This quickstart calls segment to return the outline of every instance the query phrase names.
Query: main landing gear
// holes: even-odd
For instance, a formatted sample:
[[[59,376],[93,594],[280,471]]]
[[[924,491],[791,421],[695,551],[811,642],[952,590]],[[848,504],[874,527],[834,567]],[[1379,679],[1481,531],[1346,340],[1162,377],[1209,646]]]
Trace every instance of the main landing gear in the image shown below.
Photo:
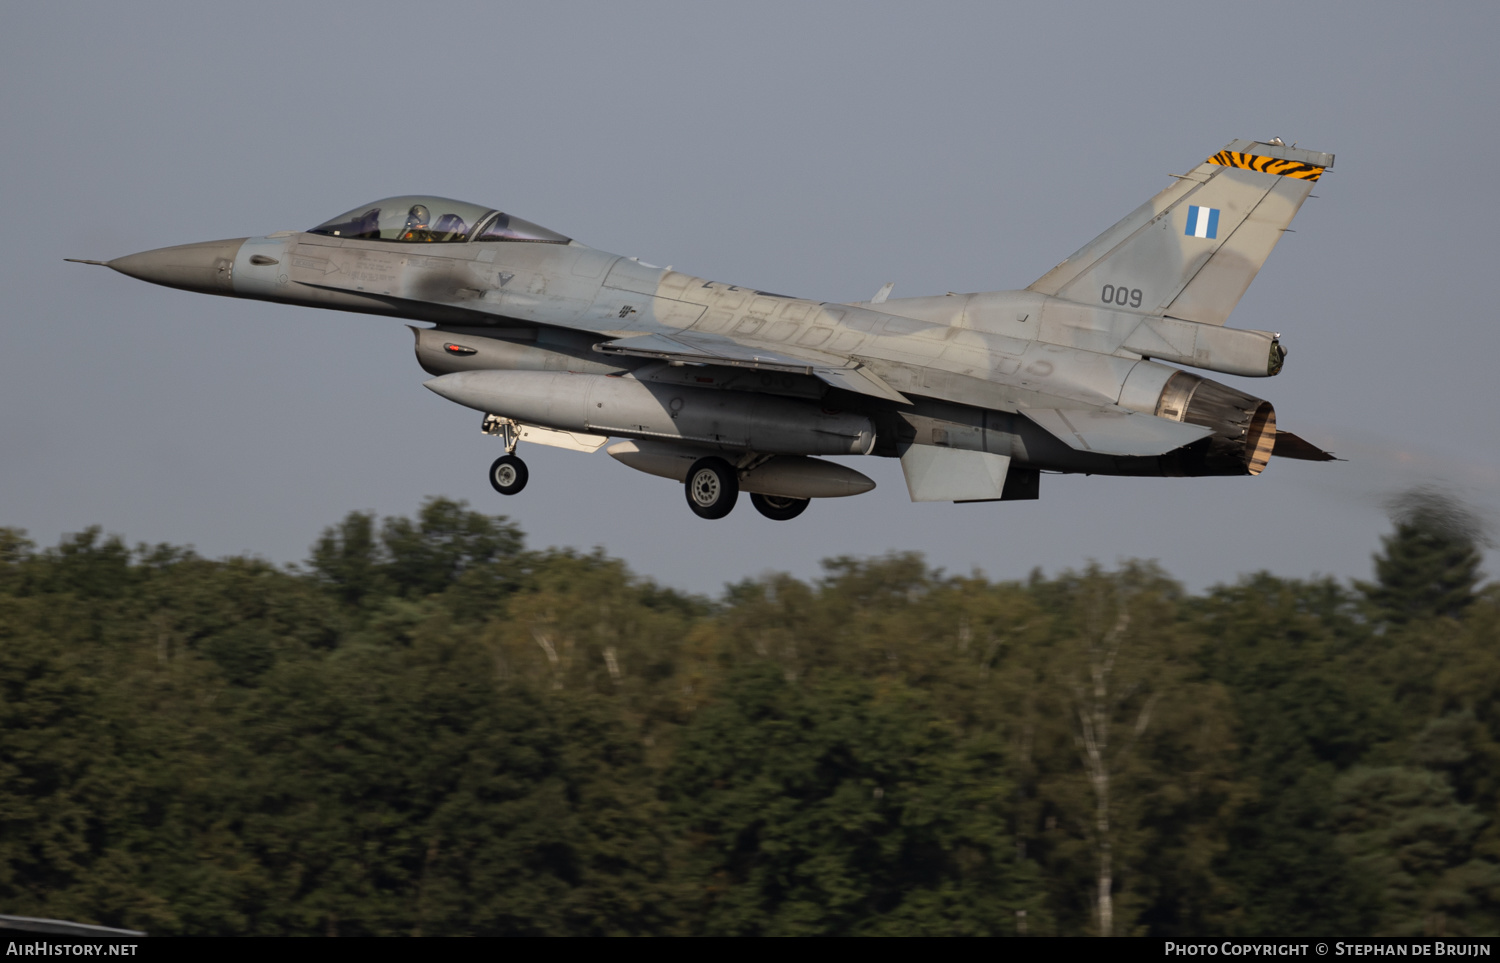
[[[694,462],[686,475],[684,489],[689,508],[699,517],[712,520],[726,517],[734,508],[740,492],[739,480],[740,468],[753,468],[761,462],[751,461],[737,466],[718,456],[706,456]],[[519,494],[527,485],[529,472],[525,462],[514,454],[521,434],[521,426],[512,421],[491,414],[486,416],[482,427],[485,434],[500,437],[505,445],[505,453],[491,464],[488,475],[491,486],[501,495]],[[780,521],[790,520],[802,515],[811,500],[751,492],[749,501],[763,517]]]
[[[736,469],[723,459],[716,457],[706,457],[696,461],[689,470],[685,480],[685,493],[690,509],[701,518],[718,519],[727,516],[734,506],[739,493],[738,475]],[[774,520],[789,520],[801,515],[811,500],[751,493],[750,498],[752,504],[761,515]]]
[[[514,495],[523,490],[529,478],[529,472],[523,460],[514,454],[519,438],[519,428],[514,423],[493,415],[486,415],[482,427],[483,433],[500,436],[505,443],[506,454],[495,460],[489,468],[489,480],[493,488],[502,495]]]
[[[697,460],[688,471],[685,481],[685,491],[688,504],[692,511],[700,517],[707,519],[718,519],[727,516],[734,506],[739,493],[737,471],[723,459],[710,456]]]
[[[810,499],[802,499],[751,493],[750,498],[752,504],[761,515],[774,520],[790,520],[800,515],[810,505]]]

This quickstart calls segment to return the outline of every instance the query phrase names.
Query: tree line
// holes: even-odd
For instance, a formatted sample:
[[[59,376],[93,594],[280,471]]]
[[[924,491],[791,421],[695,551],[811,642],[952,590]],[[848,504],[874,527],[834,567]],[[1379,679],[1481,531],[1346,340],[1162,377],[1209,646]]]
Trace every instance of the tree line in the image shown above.
[[[0,529],[0,911],[180,934],[809,934],[1496,935],[1500,918],[1500,590],[1480,575],[1482,529],[1460,505],[1420,490],[1397,502],[1370,583],[1288,579],[1262,572],[1192,595],[1149,561],[1005,583],[933,570],[916,554],[829,559],[815,581],[776,574],[740,582],[713,600],[662,588],[601,553],[528,549],[514,524],[438,497],[407,519],[353,512],[320,535],[303,566],[280,567],[252,558],[207,559],[179,546],[134,546],[92,528],[40,550],[15,529]]]

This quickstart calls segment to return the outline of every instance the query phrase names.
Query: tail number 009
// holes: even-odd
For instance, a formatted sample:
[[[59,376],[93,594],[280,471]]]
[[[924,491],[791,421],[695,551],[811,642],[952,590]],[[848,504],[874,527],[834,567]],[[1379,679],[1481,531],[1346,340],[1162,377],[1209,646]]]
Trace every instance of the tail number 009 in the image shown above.
[[[1129,289],[1125,287],[1107,284],[1102,287],[1101,297],[1102,303],[1122,306],[1141,307],[1143,297],[1141,289]]]

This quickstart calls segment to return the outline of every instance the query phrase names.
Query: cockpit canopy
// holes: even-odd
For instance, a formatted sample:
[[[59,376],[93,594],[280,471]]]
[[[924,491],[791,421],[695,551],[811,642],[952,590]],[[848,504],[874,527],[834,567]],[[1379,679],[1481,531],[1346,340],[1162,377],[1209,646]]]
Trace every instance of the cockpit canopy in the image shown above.
[[[502,241],[567,244],[570,239],[540,226],[489,208],[441,197],[412,195],[388,198],[363,205],[312,228],[308,233],[369,240],[384,240],[411,243],[442,243]]]

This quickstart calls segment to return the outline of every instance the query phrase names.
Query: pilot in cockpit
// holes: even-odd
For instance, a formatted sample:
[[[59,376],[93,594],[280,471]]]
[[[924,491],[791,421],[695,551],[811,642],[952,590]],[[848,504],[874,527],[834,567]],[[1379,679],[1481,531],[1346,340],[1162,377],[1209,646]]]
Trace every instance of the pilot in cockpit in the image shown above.
[[[430,211],[424,204],[413,204],[410,209],[400,238],[405,241],[429,241],[433,240],[430,228]]]

